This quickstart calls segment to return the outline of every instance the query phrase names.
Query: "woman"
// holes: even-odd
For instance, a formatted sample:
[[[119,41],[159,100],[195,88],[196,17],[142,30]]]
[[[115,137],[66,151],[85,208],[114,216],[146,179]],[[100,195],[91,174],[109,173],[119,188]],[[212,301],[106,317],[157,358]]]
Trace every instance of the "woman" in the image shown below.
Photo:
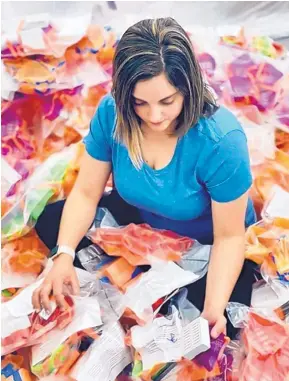
[[[131,222],[145,222],[156,228],[167,229],[198,240],[204,244],[214,244],[207,276],[188,287],[190,300],[200,309],[213,327],[211,335],[216,338],[226,327],[225,309],[229,300],[249,304],[254,277],[251,263],[244,260],[244,228],[255,222],[255,211],[247,194],[252,182],[246,138],[241,126],[236,119],[227,109],[217,106],[203,79],[189,39],[183,29],[171,18],[154,20],[144,20],[128,29],[118,44],[113,65],[113,92],[102,100],[92,120],[89,133],[85,140],[86,150],[77,181],[62,211],[63,203],[57,203],[46,208],[36,227],[39,235],[50,248],[59,245],[52,269],[41,286],[33,295],[33,302],[36,309],[43,307],[49,310],[49,295],[53,292],[59,305],[63,303],[63,284],[70,284],[74,292],[78,292],[78,284],[73,264],[74,251],[91,244],[87,238],[83,239],[95,216],[97,205],[109,207],[121,225]],[[107,199],[102,198],[104,188],[112,171],[115,189]],[[57,227],[62,213],[59,235]]]

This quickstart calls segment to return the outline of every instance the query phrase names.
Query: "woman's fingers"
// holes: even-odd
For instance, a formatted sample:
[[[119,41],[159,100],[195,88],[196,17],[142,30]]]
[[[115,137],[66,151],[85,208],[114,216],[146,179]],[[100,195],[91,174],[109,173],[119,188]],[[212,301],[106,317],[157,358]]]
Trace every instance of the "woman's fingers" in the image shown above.
[[[215,339],[222,333],[226,334],[226,318],[223,316],[216,321],[214,326],[211,331],[211,337]]]
[[[73,295],[78,295],[80,291],[79,281],[77,276],[75,272],[74,273],[71,277],[71,284]]]
[[[40,296],[41,286],[39,287],[35,290],[34,291],[32,297],[32,302],[34,309],[38,312],[42,309],[41,305]]]
[[[63,287],[64,283],[63,279],[59,278],[61,279],[56,279],[53,283],[53,294],[55,297],[56,302],[59,307],[63,309],[64,309],[66,305],[65,302],[65,297],[63,291]]]
[[[66,309],[65,295],[70,293],[77,295],[79,292],[79,282],[74,268],[71,262],[71,266],[69,265],[63,266],[63,262],[57,262],[54,266],[49,275],[44,281],[39,288],[35,290],[32,296],[32,303],[35,310],[40,311],[43,307],[47,313],[51,313],[50,297],[52,293],[55,298],[56,304],[62,309]]]
[[[40,301],[42,308],[43,308],[48,312],[50,312],[50,308],[51,309],[49,297],[51,293],[52,289],[52,282],[48,281],[50,282],[44,282],[41,287],[40,294],[39,292],[40,297]]]

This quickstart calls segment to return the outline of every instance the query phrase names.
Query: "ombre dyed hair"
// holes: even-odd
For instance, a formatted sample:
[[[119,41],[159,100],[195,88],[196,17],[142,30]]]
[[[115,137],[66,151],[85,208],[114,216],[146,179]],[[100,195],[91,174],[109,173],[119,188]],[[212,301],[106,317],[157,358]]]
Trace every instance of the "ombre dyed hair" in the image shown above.
[[[116,102],[117,122],[115,132],[116,139],[126,145],[131,159],[136,167],[141,168],[143,161],[141,147],[142,132],[140,127],[141,121],[134,111],[133,92],[138,81],[146,80],[164,73],[169,81],[184,97],[183,109],[178,118],[175,132],[177,136],[182,136],[197,123],[200,117],[211,115],[217,108],[214,98],[203,79],[200,67],[194,54],[192,44],[187,34],[181,26],[173,18],[160,18],[143,20],[130,27],[123,35],[117,46],[113,64],[113,81],[112,94]]]

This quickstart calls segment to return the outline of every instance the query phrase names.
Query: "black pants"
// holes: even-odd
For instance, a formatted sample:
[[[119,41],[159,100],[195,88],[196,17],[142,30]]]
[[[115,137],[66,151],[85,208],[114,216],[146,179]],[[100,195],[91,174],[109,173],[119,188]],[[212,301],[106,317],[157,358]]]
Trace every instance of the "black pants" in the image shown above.
[[[48,205],[38,220],[35,228],[40,238],[50,250],[55,247],[57,240],[62,212],[64,205],[64,201],[60,201],[53,204]],[[142,222],[138,210],[126,203],[118,194],[115,190],[110,194],[103,197],[98,206],[107,208],[112,214],[116,220],[120,225],[126,225],[130,223],[134,223],[138,224]],[[253,262],[246,260],[242,271],[231,296],[230,301],[241,303],[250,306],[251,295],[252,291],[252,286],[255,281],[255,270],[256,266]],[[206,276],[198,281],[188,286],[188,298],[201,312],[203,309],[205,297],[206,280]],[[80,242],[76,250],[77,252],[93,243],[88,238],[84,237]],[[227,329],[227,333],[231,338],[235,337],[237,331],[228,320]],[[76,255],[74,266],[82,268],[80,262]]]

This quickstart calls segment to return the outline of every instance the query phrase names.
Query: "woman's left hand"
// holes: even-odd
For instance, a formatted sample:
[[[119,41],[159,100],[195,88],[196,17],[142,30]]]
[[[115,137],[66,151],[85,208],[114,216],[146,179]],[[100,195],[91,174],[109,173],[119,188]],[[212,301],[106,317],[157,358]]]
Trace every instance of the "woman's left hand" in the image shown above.
[[[223,313],[219,313],[206,311],[204,310],[201,316],[209,322],[209,326],[211,327],[211,331],[210,334],[213,339],[215,339],[222,333],[226,334],[226,326],[227,320],[224,315]]]

